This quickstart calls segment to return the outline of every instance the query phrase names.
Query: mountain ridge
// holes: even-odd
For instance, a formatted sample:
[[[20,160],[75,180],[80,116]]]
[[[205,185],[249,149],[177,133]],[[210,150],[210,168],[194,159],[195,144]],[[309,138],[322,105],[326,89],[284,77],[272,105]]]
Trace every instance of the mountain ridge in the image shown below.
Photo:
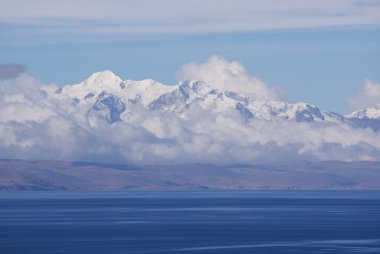
[[[193,104],[197,104],[203,108],[213,110],[219,112],[233,108],[239,112],[245,120],[253,119],[268,120],[294,120],[298,122],[322,122],[340,124],[346,124],[353,127],[366,128],[370,128],[377,131],[380,125],[380,104],[371,108],[359,110],[345,116],[338,113],[323,110],[316,106],[305,102],[291,103],[283,101],[261,101],[253,98],[238,91],[233,88],[230,90],[219,90],[211,85],[199,80],[183,80],[174,85],[165,85],[151,79],[146,79],[141,81],[123,80],[111,71],[106,69],[106,71],[96,72],[79,84],[67,85],[57,90],[56,94],[66,95],[79,104],[99,104],[99,97],[103,97],[107,93],[112,100],[120,102],[125,106],[118,106],[111,103],[105,106],[109,111],[108,120],[112,123],[118,121],[124,120],[122,114],[126,108],[126,104],[134,104],[139,103],[151,110],[171,111],[175,111],[180,114]],[[109,114],[114,114],[113,118]],[[117,117],[115,111],[119,114]],[[120,108],[124,108],[121,112]]]

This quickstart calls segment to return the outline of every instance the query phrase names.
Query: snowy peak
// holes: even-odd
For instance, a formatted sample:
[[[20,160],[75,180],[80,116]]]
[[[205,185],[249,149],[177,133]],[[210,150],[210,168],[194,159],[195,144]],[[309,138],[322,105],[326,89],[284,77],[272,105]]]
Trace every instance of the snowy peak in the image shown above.
[[[97,72],[93,74],[88,78],[85,81],[81,82],[82,86],[87,87],[115,87],[119,86],[119,88],[122,81],[122,80],[111,71],[110,70],[106,70],[106,71]]]
[[[347,114],[347,118],[357,118],[361,119],[365,118],[372,119],[379,119],[380,121],[380,104],[375,105],[377,106],[362,109],[354,112],[348,115]]]
[[[59,95],[61,94],[73,98],[71,99],[79,100],[91,98],[105,91],[110,92],[121,90],[122,80],[111,71],[107,70],[108,71],[97,72],[93,74],[85,80],[78,84],[71,85],[67,85],[57,90],[55,93]]]

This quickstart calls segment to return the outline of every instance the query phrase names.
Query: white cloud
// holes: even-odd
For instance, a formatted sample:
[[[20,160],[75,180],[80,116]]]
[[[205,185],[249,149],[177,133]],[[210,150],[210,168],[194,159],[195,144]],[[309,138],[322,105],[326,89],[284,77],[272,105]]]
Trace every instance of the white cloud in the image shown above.
[[[380,83],[376,83],[370,80],[367,80],[361,90],[357,96],[350,97],[349,96],[348,101],[353,108],[356,109],[360,109],[368,107],[372,107],[378,104],[380,104]]]
[[[378,2],[369,0],[332,0],[328,1],[312,0],[307,1],[299,0],[285,0],[281,1],[273,0],[210,0],[206,1],[200,0],[183,1],[171,0],[157,0],[153,1],[141,0],[127,0],[123,1],[115,0],[106,1],[96,0],[68,0],[64,1],[52,0],[1,0],[0,23],[8,23],[30,25],[37,25],[33,30],[43,33],[100,34],[162,33],[197,33],[239,31],[250,31],[268,29],[308,28],[317,27],[361,25],[380,25],[380,18],[378,14],[380,9]]]
[[[267,86],[263,81],[258,78],[250,76],[239,62],[235,61],[230,62],[219,56],[211,56],[206,62],[201,64],[193,62],[194,63],[185,64],[178,73],[178,77],[181,79],[200,80],[212,85],[212,86],[222,90],[228,90],[242,94],[248,95],[253,98],[265,101],[278,99],[278,91]]]

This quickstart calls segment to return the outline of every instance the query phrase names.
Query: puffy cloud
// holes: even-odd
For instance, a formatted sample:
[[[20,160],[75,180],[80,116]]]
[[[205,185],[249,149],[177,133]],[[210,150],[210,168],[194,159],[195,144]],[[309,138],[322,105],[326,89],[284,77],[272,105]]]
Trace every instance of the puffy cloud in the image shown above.
[[[230,62],[219,56],[212,56],[204,63],[197,63],[193,62],[184,65],[179,72],[177,76],[181,79],[201,80],[212,85],[212,86],[222,90],[228,90],[247,95],[253,98],[263,100],[273,100],[278,99],[279,91],[269,87],[261,80],[258,78],[250,76],[239,62],[235,61]]]
[[[361,92],[356,96],[350,97],[349,96],[348,101],[353,108],[356,109],[360,109],[368,107],[372,107],[378,104],[380,104],[380,83],[376,83],[370,80],[367,80],[362,88]]]
[[[24,65],[20,64],[16,64],[10,63],[8,64],[0,64],[0,79],[10,79],[18,77],[21,73],[25,72],[26,69]]]

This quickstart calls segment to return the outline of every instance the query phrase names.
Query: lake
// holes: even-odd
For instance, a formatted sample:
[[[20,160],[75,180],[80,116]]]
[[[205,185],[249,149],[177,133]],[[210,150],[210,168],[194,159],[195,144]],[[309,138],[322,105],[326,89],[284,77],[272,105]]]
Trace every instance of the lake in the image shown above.
[[[351,253],[380,253],[380,191],[283,191],[262,190],[258,191],[114,191],[8,192],[0,192],[0,253],[40,254],[47,253],[169,253]]]

